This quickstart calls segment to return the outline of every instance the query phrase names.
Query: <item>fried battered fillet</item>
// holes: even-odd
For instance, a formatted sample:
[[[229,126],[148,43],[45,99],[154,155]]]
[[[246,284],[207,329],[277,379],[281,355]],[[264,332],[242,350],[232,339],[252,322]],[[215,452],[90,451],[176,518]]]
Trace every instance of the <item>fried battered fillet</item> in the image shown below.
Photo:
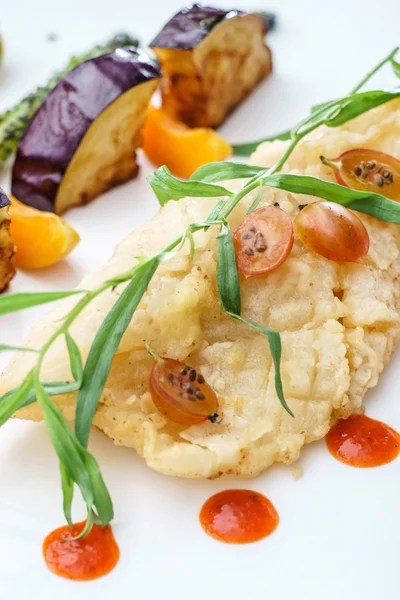
[[[151,468],[166,474],[190,477],[215,477],[221,474],[256,475],[275,462],[291,463],[297,459],[303,445],[324,437],[333,419],[359,411],[366,391],[377,384],[379,376],[398,342],[400,329],[400,227],[361,215],[372,240],[368,265],[340,264],[329,261],[306,249],[296,240],[290,258],[273,273],[241,281],[243,314],[254,321],[274,327],[282,333],[283,352],[282,373],[285,396],[296,418],[284,412],[275,394],[272,362],[265,337],[224,315],[219,304],[216,285],[216,230],[196,234],[196,254],[191,263],[188,245],[174,258],[160,266],[122,341],[94,420],[95,425],[118,444],[135,448]],[[176,358],[199,368],[218,394],[223,421],[219,424],[206,423],[187,428],[170,423],[156,411],[148,390],[148,381],[153,359],[145,352],[145,341],[160,355]],[[306,173],[332,180],[332,173],[319,162],[319,155],[334,157],[351,148],[362,146],[384,151],[400,157],[400,103],[395,101],[358,118],[340,129],[321,129],[301,144],[290,158],[284,170],[293,173]],[[166,204],[153,219],[126,238],[103,269],[85,278],[81,287],[92,287],[133,266],[136,256],[150,255],[170,241],[186,224],[205,218],[216,199],[184,199]],[[117,297],[118,289],[98,297],[75,324],[71,331],[85,357],[96,332]],[[70,298],[63,301],[30,332],[26,344],[39,347],[77,300]],[[43,370],[43,379],[67,381],[70,375],[66,350],[61,340],[49,355]],[[297,214],[299,205],[316,199],[265,188],[263,203],[277,203],[293,217]],[[29,368],[31,356],[17,354],[1,378],[0,393],[15,387]],[[282,142],[262,144],[252,158],[254,164],[271,165],[287,146]],[[230,218],[233,229],[239,225],[254,195],[249,195]],[[67,418],[73,418],[75,397],[60,397],[57,401]],[[37,420],[42,418],[38,405],[32,405],[17,413],[20,418]]]

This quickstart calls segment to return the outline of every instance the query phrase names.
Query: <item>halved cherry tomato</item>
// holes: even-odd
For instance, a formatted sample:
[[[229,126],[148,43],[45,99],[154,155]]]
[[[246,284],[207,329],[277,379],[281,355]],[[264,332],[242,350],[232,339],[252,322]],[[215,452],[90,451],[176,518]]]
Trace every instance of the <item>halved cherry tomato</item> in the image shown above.
[[[20,202],[15,198],[11,196],[11,222],[10,231],[16,247],[16,263],[19,268],[26,269],[37,269],[46,267],[54,264],[71,252],[80,240],[78,233],[61,218],[53,213],[38,210]]]
[[[369,246],[369,235],[361,220],[352,212],[346,208],[333,202],[322,201],[307,205],[296,217],[294,221],[294,232],[306,246],[328,259],[339,262],[357,262],[368,254]]]
[[[214,391],[206,382],[203,376],[195,369],[177,360],[157,358],[153,365],[150,378],[150,392],[154,403],[159,411],[173,422],[185,425],[193,425],[209,420],[213,422],[217,421],[218,400]]]
[[[233,238],[236,254],[238,270],[247,278],[254,275],[264,274],[274,270],[282,264],[290,254],[294,241],[293,224],[291,218],[280,208],[273,206],[266,206],[253,211],[247,216],[239,227],[234,233]]]
[[[323,163],[333,168],[337,181],[342,185],[355,189],[363,191],[371,191],[378,193],[396,201],[400,201],[400,160],[390,155],[378,151],[362,148],[350,150],[344,153],[336,159],[330,159],[320,156]]]

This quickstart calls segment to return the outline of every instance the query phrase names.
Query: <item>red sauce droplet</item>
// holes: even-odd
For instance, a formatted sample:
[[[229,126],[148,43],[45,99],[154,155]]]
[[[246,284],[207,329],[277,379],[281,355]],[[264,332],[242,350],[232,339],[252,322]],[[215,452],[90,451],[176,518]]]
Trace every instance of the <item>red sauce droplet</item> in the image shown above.
[[[326,441],[329,452],[338,460],[348,465],[363,468],[379,466],[391,462],[398,456],[400,449],[400,437],[398,433],[386,424],[363,415],[354,415],[346,420],[339,420],[331,429],[326,437]]]
[[[46,564],[52,572],[62,577],[74,580],[91,580],[104,576],[114,568],[119,559],[119,549],[109,525],[102,527],[94,525],[88,535],[84,538],[72,541],[68,539],[77,536],[84,528],[85,522],[74,524],[74,530],[66,525],[51,532],[45,539],[43,545],[43,552]]]
[[[276,528],[279,522],[279,516],[271,502],[261,494],[250,490],[240,489],[222,491],[212,496],[205,502],[200,512],[200,523],[207,534],[220,541],[235,544],[241,544],[259,541],[272,533]]]

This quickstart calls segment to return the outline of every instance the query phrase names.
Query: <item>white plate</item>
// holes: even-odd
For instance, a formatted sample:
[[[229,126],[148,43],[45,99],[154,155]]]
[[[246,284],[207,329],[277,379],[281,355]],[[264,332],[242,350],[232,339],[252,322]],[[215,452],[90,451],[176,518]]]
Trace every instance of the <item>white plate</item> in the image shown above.
[[[35,598],[60,600],[115,597],[186,600],[261,598],[323,600],[371,600],[381,596],[398,597],[398,564],[400,460],[374,470],[354,470],[333,460],[321,442],[305,449],[301,461],[305,477],[295,482],[288,467],[274,467],[255,480],[225,478],[214,481],[190,481],[168,478],[151,472],[132,450],[118,448],[95,431],[90,440],[114,499],[116,516],[114,530],[122,554],[117,568],[105,578],[88,583],[68,582],[49,573],[41,557],[41,543],[45,534],[63,522],[57,464],[43,425],[13,421],[0,430],[0,598],[15,600]],[[281,27],[270,37],[275,59],[275,74],[242,105],[220,130],[228,140],[243,141],[284,129],[306,114],[310,105],[343,93],[398,42],[398,0],[374,1],[337,0],[326,4],[316,0],[277,0],[260,6],[277,10]],[[1,27],[6,40],[7,62],[0,76],[0,110],[11,104],[63,63],[69,55],[107,37],[116,30],[138,31],[147,42],[180,3],[175,1],[142,2],[123,0],[112,4],[105,0],[56,2],[20,0],[3,9]],[[140,178],[109,193],[87,207],[69,212],[66,219],[82,234],[82,243],[67,262],[36,274],[18,273],[11,291],[67,288],[77,284],[85,271],[95,269],[107,259],[117,241],[154,213],[158,206],[144,179],[151,169],[143,158]],[[198,512],[204,500],[215,492],[231,487],[251,487],[270,497],[282,519],[276,532],[264,541],[246,546],[229,546],[207,538],[198,523]],[[367,400],[367,414],[382,419],[400,431],[398,353]],[[28,327],[43,311],[33,311],[0,318],[0,341],[20,343]],[[376,79],[376,84],[391,85],[389,72]],[[49,32],[59,33],[59,41],[51,44],[44,39]],[[82,505],[77,501],[74,517],[83,517]],[[254,8],[252,0],[243,0],[236,5]],[[230,8],[231,2],[225,0],[217,3]]]

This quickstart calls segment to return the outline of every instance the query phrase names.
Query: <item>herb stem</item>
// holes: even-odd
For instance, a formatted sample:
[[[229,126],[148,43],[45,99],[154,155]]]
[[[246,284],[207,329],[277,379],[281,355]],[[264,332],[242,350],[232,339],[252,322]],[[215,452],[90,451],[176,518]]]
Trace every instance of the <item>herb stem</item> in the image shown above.
[[[109,281],[91,291],[87,292],[84,296],[78,303],[67,315],[61,326],[52,334],[39,351],[39,356],[37,366],[38,377],[39,376],[42,363],[47,352],[56,339],[67,332],[69,327],[88,304],[99,294],[112,285]]]
[[[37,365],[39,373],[45,356],[49,349],[58,337],[67,333],[70,326],[87,306],[99,295],[107,289],[131,279],[137,264],[135,267],[113,279],[107,281],[96,288],[85,293],[85,294],[71,311],[69,312],[59,328],[54,332],[40,349],[39,351],[39,357]],[[174,243],[179,243],[175,241],[170,246]]]
[[[291,132],[291,141],[286,150],[274,166],[253,177],[243,188],[240,192],[234,195],[219,215],[222,218],[226,218],[235,207],[241,199],[256,187],[261,184],[262,180],[266,177],[280,171],[298,144],[304,137],[323,124],[320,119],[321,115],[328,110],[329,111],[326,118],[330,118],[343,101],[351,101],[364,84],[398,53],[399,47],[396,47],[370,71],[361,80],[350,92],[348,96],[340,101],[333,101],[312,114],[299,123]],[[301,128],[309,123],[309,127]]]
[[[388,62],[398,53],[399,47],[396,47],[369,72],[365,76],[350,92],[350,94],[354,94],[358,92],[368,81],[374,75]]]
[[[372,108],[400,96],[400,90],[358,93],[362,86],[398,52],[397,47],[375,66],[345,97],[321,104],[314,108],[314,112],[282,136],[288,141],[287,149],[271,168],[252,167],[245,177],[251,177],[238,193],[234,193],[211,182],[222,180],[220,163],[216,163],[206,178],[184,182],[173,177],[166,167],[160,168],[149,180],[161,204],[187,196],[220,198],[209,214],[202,222],[188,224],[173,241],[149,258],[143,258],[131,269],[108,280],[91,290],[80,290],[70,293],[10,296],[0,307],[0,315],[41,304],[73,294],[82,294],[76,304],[63,317],[60,324],[38,351],[38,360],[19,387],[2,397],[2,424],[29,399],[29,403],[36,399],[42,409],[48,432],[59,458],[66,520],[71,523],[71,506],[74,483],[79,486],[88,511],[87,527],[81,535],[87,534],[93,521],[105,525],[113,518],[112,503],[95,459],[86,449],[92,420],[121,340],[137,307],[160,263],[178,252],[188,240],[192,259],[194,252],[193,233],[214,226],[221,226],[218,241],[217,281],[222,307],[228,315],[263,333],[267,337],[275,367],[275,388],[282,406],[291,414],[284,398],[280,370],[281,340],[278,332],[241,317],[240,287],[232,238],[226,219],[244,197],[259,186],[260,190],[252,206],[256,207],[260,199],[263,185],[301,194],[309,194],[337,202],[389,222],[400,223],[400,209],[397,204],[377,194],[369,195],[311,177],[279,173],[298,144],[304,137],[322,125],[337,127]],[[113,289],[124,282],[129,282],[104,320],[91,346],[84,368],[80,351],[69,332],[70,327],[81,313],[96,297],[109,288]],[[46,354],[56,339],[65,335],[73,382],[68,384],[51,382],[41,383],[40,374]],[[78,390],[75,434],[50,396]],[[366,195],[369,202],[365,205]]]
[[[264,178],[280,170],[302,137],[308,133],[308,130],[304,130],[306,131],[296,135],[291,141],[288,147],[284,153],[274,166],[253,177],[239,192],[235,194],[221,210],[217,218],[222,220],[226,219],[242,198],[258,186],[263,184]]]
[[[216,222],[225,220],[234,209],[244,196],[263,183],[263,179],[280,171],[298,144],[304,137],[323,124],[319,117],[328,110],[327,118],[332,116],[341,101],[333,101],[308,117],[298,124],[292,132],[292,138],[290,144],[277,162],[270,168],[253,177],[240,191],[231,197],[215,219]],[[87,305],[98,295],[111,286],[131,279],[136,267],[88,292],[83,297],[69,314],[61,326],[47,341],[41,349],[37,366],[39,371],[45,355],[49,348],[60,335],[65,334],[72,323]],[[370,78],[397,54],[398,48],[397,46],[371,70],[362,79],[350,92],[345,101],[351,100]],[[204,228],[205,224],[210,225],[206,219],[205,223],[194,223],[190,225],[176,238],[162,250],[163,253],[173,251],[178,245],[183,245],[187,238],[194,232]],[[302,129],[308,122],[309,126]]]

